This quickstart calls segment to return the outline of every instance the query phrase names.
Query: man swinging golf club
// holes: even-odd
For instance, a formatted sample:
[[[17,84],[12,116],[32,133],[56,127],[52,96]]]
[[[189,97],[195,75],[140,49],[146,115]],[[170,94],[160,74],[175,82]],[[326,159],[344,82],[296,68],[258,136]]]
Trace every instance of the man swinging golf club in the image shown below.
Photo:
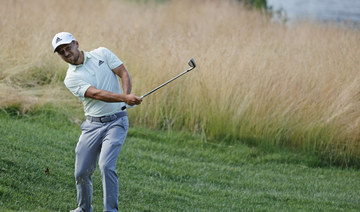
[[[91,204],[93,188],[91,176],[95,170],[97,159],[99,159],[99,166],[102,178],[103,192],[104,211],[118,211],[118,180],[115,168],[118,157],[126,137],[129,125],[126,110],[122,109],[126,104],[131,106],[141,104],[142,98],[130,93],[132,88],[130,75],[120,59],[109,50],[105,48],[101,47],[89,52],[80,51],[78,42],[73,35],[67,32],[60,32],[53,37],[52,44],[55,52],[69,65],[64,83],[69,90],[83,102],[86,119],[81,126],[82,132],[76,147],[75,174],[78,207],[73,212],[92,212],[93,208]],[[119,76],[121,80],[121,85],[118,78]]]

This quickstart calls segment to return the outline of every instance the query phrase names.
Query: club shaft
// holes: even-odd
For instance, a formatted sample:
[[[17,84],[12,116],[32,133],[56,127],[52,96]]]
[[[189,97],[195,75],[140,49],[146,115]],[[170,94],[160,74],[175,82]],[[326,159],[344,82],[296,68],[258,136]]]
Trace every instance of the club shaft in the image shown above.
[[[140,97],[142,99],[159,89],[173,81],[183,75],[192,70],[196,67],[196,63],[195,63],[194,59],[191,59],[188,64],[192,67],[191,68],[187,70],[173,78],[159,86],[149,92],[145,94]],[[121,110],[125,110],[127,107],[127,105],[124,105],[121,109]]]
[[[159,89],[173,81],[181,76],[185,74],[193,69],[193,67],[184,72],[180,74],[166,82],[161,85],[160,85],[154,89],[147,93],[141,96],[142,99],[154,92]]]

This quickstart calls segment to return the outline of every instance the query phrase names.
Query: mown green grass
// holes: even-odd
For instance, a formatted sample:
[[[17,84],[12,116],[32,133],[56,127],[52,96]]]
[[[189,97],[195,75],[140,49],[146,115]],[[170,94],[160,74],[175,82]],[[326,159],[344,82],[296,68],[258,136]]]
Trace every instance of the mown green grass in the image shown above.
[[[247,146],[235,141],[231,143],[204,142],[201,136],[189,134],[184,132],[155,131],[137,127],[130,129],[128,138],[120,155],[117,168],[120,184],[119,211],[356,211],[360,210],[360,171],[351,168],[343,169],[324,165],[314,156],[289,151]],[[27,115],[19,116],[14,111],[0,112],[0,144],[1,148],[0,161],[0,211],[67,211],[76,207],[76,192],[73,174],[74,170],[74,150],[80,132],[79,125],[70,120],[64,109],[46,106],[32,111]],[[93,177],[94,191],[93,205],[96,211],[102,211],[102,198],[101,177],[97,168]]]

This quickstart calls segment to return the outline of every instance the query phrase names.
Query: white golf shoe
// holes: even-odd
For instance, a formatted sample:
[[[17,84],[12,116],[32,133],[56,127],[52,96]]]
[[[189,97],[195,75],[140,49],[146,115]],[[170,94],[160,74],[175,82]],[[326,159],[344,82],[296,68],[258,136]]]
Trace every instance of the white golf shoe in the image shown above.
[[[86,211],[79,207],[73,210],[70,210],[70,212],[86,212]],[[93,212],[93,208],[91,205],[90,212]]]

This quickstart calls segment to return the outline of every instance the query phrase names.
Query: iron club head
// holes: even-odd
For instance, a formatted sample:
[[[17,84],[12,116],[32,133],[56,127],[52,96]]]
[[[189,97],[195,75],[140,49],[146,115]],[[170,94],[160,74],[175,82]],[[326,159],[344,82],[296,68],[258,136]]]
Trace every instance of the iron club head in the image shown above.
[[[190,67],[195,68],[196,66],[196,65],[195,61],[192,57],[188,63]]]

